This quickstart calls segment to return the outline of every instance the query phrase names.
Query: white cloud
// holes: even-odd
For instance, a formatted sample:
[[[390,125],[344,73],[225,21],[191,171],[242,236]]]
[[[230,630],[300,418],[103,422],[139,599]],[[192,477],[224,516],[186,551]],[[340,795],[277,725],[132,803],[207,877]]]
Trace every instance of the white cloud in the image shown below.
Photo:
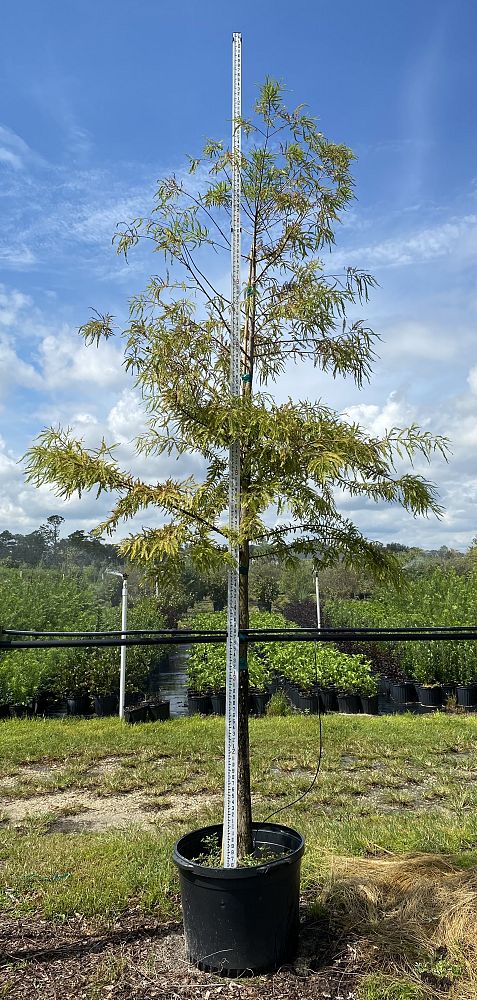
[[[120,347],[110,342],[102,342],[97,349],[85,346],[77,333],[64,326],[58,333],[51,333],[41,339],[38,352],[43,381],[46,389],[64,389],[73,384],[90,389],[94,387],[101,388],[119,388],[126,378],[122,365],[123,355]]]
[[[412,423],[416,418],[416,410],[401,394],[394,390],[389,396],[384,405],[361,403],[348,407],[343,416],[351,422],[355,422],[361,425],[373,436],[381,436],[392,428],[406,426]]]
[[[42,378],[32,365],[22,360],[16,352],[9,338],[0,334],[0,394],[5,394],[15,384],[26,388],[37,389],[41,388],[42,384]]]
[[[22,312],[26,309],[32,306],[32,302],[31,297],[15,289],[10,290],[4,285],[0,283],[0,325],[6,327],[13,326],[18,320]]]
[[[386,329],[384,337],[384,344],[379,346],[380,359],[401,357],[407,364],[410,358],[420,358],[441,362],[448,361],[458,353],[460,345],[455,336],[451,337],[448,331],[443,331],[413,320],[409,320],[393,325]]]
[[[442,257],[454,254],[462,258],[474,258],[477,253],[477,215],[473,213],[459,217],[455,217],[439,225],[427,227],[396,239],[386,239],[378,243],[349,249],[345,254],[341,252],[335,257],[335,264],[342,259],[345,264],[357,261],[364,267],[391,266],[400,266],[430,262]]]

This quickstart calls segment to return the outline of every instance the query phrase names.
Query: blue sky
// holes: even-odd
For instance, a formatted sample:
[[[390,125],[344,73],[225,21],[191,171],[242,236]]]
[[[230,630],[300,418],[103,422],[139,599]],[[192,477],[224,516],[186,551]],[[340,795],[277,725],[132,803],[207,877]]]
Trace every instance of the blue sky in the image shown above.
[[[131,385],[122,371],[119,345],[110,342],[99,352],[83,349],[76,332],[94,306],[124,317],[130,293],[139,290],[156,263],[139,253],[127,268],[110,246],[116,223],[148,211],[157,178],[182,168],[188,154],[197,154],[206,136],[228,137],[230,114],[231,34],[238,29],[243,36],[243,104],[246,111],[266,74],[284,80],[291,104],[306,102],[326,135],[355,149],[356,199],[337,234],[336,262],[371,269],[379,281],[364,317],[384,337],[372,384],[359,394],[347,383],[317,379],[316,372],[290,376],[288,388],[346,410],[374,431],[415,421],[452,439],[450,463],[435,461],[426,473],[438,483],[447,513],[442,521],[414,521],[395,508],[346,506],[370,537],[435,547],[444,544],[465,548],[477,533],[474,515],[477,497],[477,287],[477,131],[475,126],[477,6],[470,0],[403,0],[393,5],[373,0],[335,5],[301,0],[246,0],[235,8],[213,0],[167,4],[158,0],[47,0],[9,0],[3,5],[0,70],[0,530],[30,531],[54,511],[66,515],[68,531],[95,526],[106,508],[87,497],[62,506],[48,491],[25,487],[18,459],[45,424],[63,422],[80,431],[91,446],[102,437],[121,442],[120,456],[135,469],[132,439],[141,429],[141,410]],[[159,463],[153,474],[169,474],[171,465]]]

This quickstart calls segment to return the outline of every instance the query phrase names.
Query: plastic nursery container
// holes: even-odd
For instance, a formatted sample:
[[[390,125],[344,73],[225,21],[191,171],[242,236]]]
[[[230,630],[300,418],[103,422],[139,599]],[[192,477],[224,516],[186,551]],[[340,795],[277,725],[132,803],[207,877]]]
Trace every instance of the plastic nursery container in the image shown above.
[[[441,707],[443,703],[443,696],[442,687],[438,685],[433,686],[419,685],[417,687],[418,699],[421,705],[432,707]]]
[[[225,716],[226,701],[225,693],[220,692],[211,695],[212,713],[219,716]]]
[[[212,704],[210,695],[202,694],[203,695],[188,694],[188,712],[189,716],[197,714],[208,715],[212,713]]]
[[[321,692],[321,698],[324,710],[327,712],[338,711],[338,700],[337,695],[335,690],[330,688],[322,688],[320,694]]]
[[[378,694],[370,696],[361,695],[360,697],[363,714],[374,715],[378,714]]]
[[[340,713],[349,714],[357,714],[362,712],[362,707],[360,695],[350,694],[338,694],[338,704]]]
[[[471,708],[477,708],[477,684],[465,684],[467,685],[456,684],[457,703],[460,707]]]
[[[417,701],[417,694],[415,686],[412,682],[401,682],[403,683],[391,684],[391,697],[394,702],[398,704],[405,704]]]
[[[298,707],[301,712],[312,714],[318,714],[320,710],[320,700],[318,695],[314,693],[310,693],[306,694],[302,693],[299,697]]]
[[[176,843],[173,855],[180,877],[186,951],[189,960],[202,969],[228,976],[271,972],[293,959],[298,944],[299,918],[300,864],[304,849],[304,841],[301,835],[292,829],[271,823],[253,823],[254,848],[269,850],[274,854],[284,855],[273,860],[260,862],[256,867],[230,868],[209,868],[192,860],[203,854],[206,838],[216,836],[220,847],[222,836],[222,825],[206,827],[187,834]]]
[[[96,695],[93,699],[94,707],[96,715],[102,717],[114,715],[118,712],[119,700],[117,694],[108,694],[104,695]]]
[[[170,700],[165,700],[148,703],[148,716],[151,721],[166,721],[170,719]]]
[[[270,693],[266,692],[255,691],[250,693],[249,698],[249,702],[250,710],[252,714],[259,717],[265,714],[267,705],[271,697]]]

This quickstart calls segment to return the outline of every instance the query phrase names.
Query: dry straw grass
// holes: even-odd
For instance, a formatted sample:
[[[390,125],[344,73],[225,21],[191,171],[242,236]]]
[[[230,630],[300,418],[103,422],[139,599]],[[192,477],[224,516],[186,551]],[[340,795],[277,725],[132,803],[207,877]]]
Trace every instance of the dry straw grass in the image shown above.
[[[447,997],[456,1000],[477,1000],[477,865],[465,868],[458,867],[451,857],[429,854],[414,854],[371,859],[361,858],[334,859],[330,880],[322,900],[330,916],[333,933],[344,939],[351,937],[359,939],[361,953],[368,963],[370,972],[386,972],[392,980],[401,976],[418,987],[416,997]]]

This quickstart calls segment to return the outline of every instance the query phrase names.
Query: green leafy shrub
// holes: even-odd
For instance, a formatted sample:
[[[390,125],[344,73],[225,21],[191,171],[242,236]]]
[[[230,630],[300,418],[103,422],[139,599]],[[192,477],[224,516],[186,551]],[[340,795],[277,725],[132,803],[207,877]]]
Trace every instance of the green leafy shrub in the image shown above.
[[[362,601],[350,600],[328,601],[326,607],[327,618],[332,625],[344,627],[378,627],[443,626],[472,625],[477,619],[477,569],[465,575],[459,575],[454,571],[437,568],[427,575],[408,581],[406,586],[398,592],[383,589],[378,590],[374,599]],[[477,681],[477,643],[470,641],[440,641],[425,640],[391,643],[384,643],[403,673],[423,685],[451,682],[470,683]]]
[[[318,685],[324,687],[334,687],[338,690],[360,693],[374,687],[373,694],[377,688],[377,684],[371,673],[371,663],[359,654],[351,656],[341,653],[333,644],[282,641],[266,642],[255,641],[249,645],[249,673],[251,690],[264,691],[273,674],[277,674],[298,685],[304,693],[309,693]],[[194,644],[191,649],[188,672],[189,688],[197,693],[222,690],[225,686],[226,652],[225,643],[204,645]],[[291,628],[290,623],[279,614],[253,611],[250,616],[250,627],[264,629]],[[223,612],[197,615],[189,622],[190,627],[198,629],[226,630],[227,614]]]

